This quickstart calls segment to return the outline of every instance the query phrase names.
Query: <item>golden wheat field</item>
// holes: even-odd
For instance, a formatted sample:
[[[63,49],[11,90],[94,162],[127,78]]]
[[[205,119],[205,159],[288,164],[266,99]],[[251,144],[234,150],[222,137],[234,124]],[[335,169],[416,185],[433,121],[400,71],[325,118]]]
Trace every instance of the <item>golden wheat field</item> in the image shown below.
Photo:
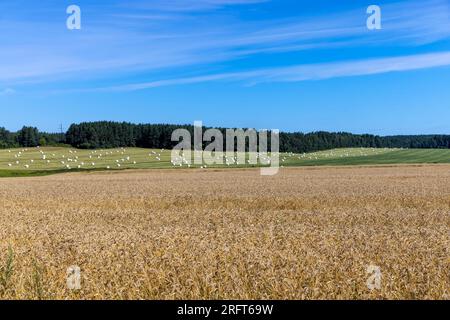
[[[386,299],[450,299],[450,165],[425,166],[318,168],[298,168],[284,169],[275,177],[261,177],[258,170],[161,170],[63,174],[45,177],[0,179],[0,298],[5,299]],[[69,290],[66,283],[66,269],[74,265],[81,267],[81,290]],[[379,266],[382,274],[381,289],[369,290],[366,283],[369,276],[366,272],[369,265]]]

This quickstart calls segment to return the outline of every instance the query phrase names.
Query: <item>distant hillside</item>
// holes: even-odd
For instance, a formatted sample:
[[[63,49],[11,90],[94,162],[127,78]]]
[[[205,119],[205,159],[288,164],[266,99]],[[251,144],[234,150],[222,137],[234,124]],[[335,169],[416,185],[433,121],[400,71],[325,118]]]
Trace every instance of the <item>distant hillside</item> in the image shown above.
[[[87,149],[124,147],[161,148],[171,149],[176,143],[171,141],[171,135],[174,130],[183,128],[188,130],[193,134],[193,125],[145,124],[139,124],[111,122],[105,121],[101,122],[88,122],[77,124],[72,124],[65,134],[44,133],[33,127],[25,127],[17,132],[10,132],[0,127],[0,148],[26,147],[67,144],[77,148]],[[342,132],[333,133],[320,131],[321,132],[303,133],[299,132],[291,133],[284,132],[280,133],[280,151],[300,153],[317,151],[338,148],[369,147],[380,148],[412,148],[416,149],[429,148],[435,148],[446,149],[450,148],[450,135],[415,135],[381,136],[366,134],[361,135]],[[217,128],[225,133],[226,128]]]

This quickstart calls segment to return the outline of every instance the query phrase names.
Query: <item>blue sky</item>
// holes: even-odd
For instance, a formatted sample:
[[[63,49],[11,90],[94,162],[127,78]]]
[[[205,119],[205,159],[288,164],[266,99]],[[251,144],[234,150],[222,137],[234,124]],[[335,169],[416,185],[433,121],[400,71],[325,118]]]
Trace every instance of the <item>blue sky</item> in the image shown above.
[[[61,123],[65,128],[72,122],[99,120],[112,120],[151,123],[192,123],[199,119],[209,126],[268,128],[304,132],[319,130],[382,134],[450,133],[450,0],[394,1],[373,1],[227,0],[39,0],[1,0],[0,5],[0,125],[15,131],[23,125],[33,125],[47,131],[57,131]],[[80,6],[82,13],[82,30],[66,29],[66,8],[73,4]],[[382,30],[367,30],[367,7],[373,4],[380,5],[382,12]]]

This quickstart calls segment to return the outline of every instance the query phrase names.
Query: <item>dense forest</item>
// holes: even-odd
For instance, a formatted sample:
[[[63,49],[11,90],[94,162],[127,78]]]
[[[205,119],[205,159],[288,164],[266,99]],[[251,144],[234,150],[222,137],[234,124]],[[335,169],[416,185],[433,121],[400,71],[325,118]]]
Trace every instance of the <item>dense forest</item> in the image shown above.
[[[138,124],[111,122],[89,122],[78,124],[72,124],[66,133],[49,133],[41,132],[35,127],[24,127],[17,132],[12,132],[0,127],[0,148],[47,146],[68,145],[78,148],[87,149],[123,147],[162,148],[169,149],[178,144],[171,141],[172,132],[176,129],[186,129],[190,131],[193,137],[194,126],[190,125],[144,124]],[[297,132],[293,133],[281,132],[280,137],[280,151],[300,153],[344,147],[409,148],[450,148],[450,135],[379,136],[366,134],[362,135],[340,132],[336,133],[322,132],[303,133]],[[226,129],[218,127],[224,134]]]
[[[17,132],[10,132],[4,128],[0,127],[0,149],[19,147],[30,147],[51,145],[54,146],[61,145],[65,143],[65,134],[61,134],[40,132],[37,128],[33,127],[24,127]]]

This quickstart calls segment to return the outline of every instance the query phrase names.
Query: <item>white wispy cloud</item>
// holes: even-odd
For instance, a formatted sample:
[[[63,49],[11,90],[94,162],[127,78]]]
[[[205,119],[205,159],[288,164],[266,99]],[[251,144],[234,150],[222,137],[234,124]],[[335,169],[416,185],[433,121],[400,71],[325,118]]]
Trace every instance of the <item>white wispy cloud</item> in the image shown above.
[[[279,68],[274,68],[240,72],[212,74],[194,77],[170,79],[108,87],[77,90],[73,91],[95,92],[104,91],[131,91],[142,90],[166,86],[222,81],[243,81],[251,85],[262,83],[277,82],[296,82],[312,80],[322,80],[342,77],[361,76],[395,72],[408,71],[450,66],[450,52],[436,53],[384,58],[319,64],[298,65],[294,66]]]
[[[90,13],[88,22],[84,22],[82,31],[70,33],[59,19],[0,19],[0,84],[5,87],[27,82],[75,81],[79,80],[121,78],[144,73],[150,77],[168,78],[160,73],[173,74],[184,68],[190,68],[201,73],[199,66],[227,62],[232,64],[235,59],[250,58],[263,53],[275,55],[283,53],[318,49],[353,48],[365,48],[369,46],[412,47],[450,38],[450,11],[448,0],[430,0],[399,2],[383,6],[383,31],[370,33],[365,26],[365,5],[359,10],[327,14],[311,18],[299,16],[294,18],[274,20],[266,16],[266,20],[244,21],[235,16],[202,13],[202,19],[196,19],[188,14],[193,11],[210,10],[232,5],[257,5],[264,0],[181,0],[127,1],[117,0],[118,8],[98,5],[93,9],[86,5],[81,8]],[[3,0],[2,4],[6,13],[5,17],[22,16],[9,14],[7,4],[13,0]],[[37,10],[44,10],[49,0],[42,0]],[[129,8],[141,5],[139,11]]]
[[[132,7],[136,7],[140,9],[154,10],[163,11],[200,11],[216,9],[227,6],[238,5],[246,5],[267,2],[271,0],[162,0],[164,1],[158,0],[149,1],[147,0],[133,0],[131,1],[127,1],[123,6]]]

